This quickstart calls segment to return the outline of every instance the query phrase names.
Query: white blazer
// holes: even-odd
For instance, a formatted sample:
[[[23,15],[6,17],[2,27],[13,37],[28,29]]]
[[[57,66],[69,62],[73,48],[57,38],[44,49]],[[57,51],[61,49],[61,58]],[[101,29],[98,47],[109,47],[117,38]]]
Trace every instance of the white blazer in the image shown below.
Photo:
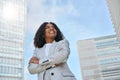
[[[49,57],[45,57],[45,46],[44,46],[41,48],[35,48],[35,50],[33,56],[37,57],[40,61],[40,63],[38,64],[31,63],[28,65],[28,69],[31,74],[38,74],[38,80],[44,80],[44,74],[45,76],[44,72],[48,70],[49,70],[50,75],[51,73],[50,77],[51,79],[49,80],[76,80],[75,76],[74,75],[69,68],[66,62],[70,53],[70,50],[68,41],[65,39],[63,40],[62,40],[58,42],[54,41],[50,48]],[[55,64],[59,64],[61,63],[63,64],[59,66],[55,66]]]

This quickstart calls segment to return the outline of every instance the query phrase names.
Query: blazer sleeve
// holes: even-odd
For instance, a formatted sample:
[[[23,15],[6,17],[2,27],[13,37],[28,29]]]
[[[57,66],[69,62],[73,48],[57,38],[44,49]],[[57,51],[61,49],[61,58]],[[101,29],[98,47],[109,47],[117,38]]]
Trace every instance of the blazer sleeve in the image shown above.
[[[31,63],[29,64],[28,65],[28,69],[29,73],[34,74],[44,71],[48,68],[52,66],[53,65],[44,65]],[[33,56],[36,57],[37,57],[37,48],[35,48]]]
[[[31,74],[35,74],[43,71],[50,67],[55,67],[55,64],[58,64],[66,62],[68,58],[70,51],[69,44],[67,40],[63,40],[59,42],[58,43],[57,48],[58,48],[56,53],[52,56],[47,59],[46,59],[42,62],[39,64],[30,63],[28,66],[28,70]],[[36,55],[36,51],[35,49],[34,56]]]
[[[34,74],[39,73],[44,71],[48,68],[52,67],[52,65],[42,65],[38,64],[30,63],[28,67],[28,69],[29,73]]]
[[[49,56],[49,59],[46,60],[41,63],[41,65],[53,65],[63,63],[67,61],[70,51],[69,44],[67,40],[65,39],[59,42],[58,43],[57,48],[58,48],[54,55],[53,54],[50,58]]]

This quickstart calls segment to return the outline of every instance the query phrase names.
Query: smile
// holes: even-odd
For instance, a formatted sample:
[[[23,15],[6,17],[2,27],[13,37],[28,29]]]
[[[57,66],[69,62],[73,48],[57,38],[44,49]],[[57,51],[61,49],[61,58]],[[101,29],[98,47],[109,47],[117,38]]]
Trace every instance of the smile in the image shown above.
[[[55,31],[51,31],[48,33],[55,33]]]

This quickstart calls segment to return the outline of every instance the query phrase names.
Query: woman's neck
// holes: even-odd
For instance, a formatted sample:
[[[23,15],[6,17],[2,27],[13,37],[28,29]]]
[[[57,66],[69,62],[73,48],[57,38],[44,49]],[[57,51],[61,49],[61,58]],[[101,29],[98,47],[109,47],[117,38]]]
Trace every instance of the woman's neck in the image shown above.
[[[46,39],[46,43],[52,43],[54,40],[55,39]]]

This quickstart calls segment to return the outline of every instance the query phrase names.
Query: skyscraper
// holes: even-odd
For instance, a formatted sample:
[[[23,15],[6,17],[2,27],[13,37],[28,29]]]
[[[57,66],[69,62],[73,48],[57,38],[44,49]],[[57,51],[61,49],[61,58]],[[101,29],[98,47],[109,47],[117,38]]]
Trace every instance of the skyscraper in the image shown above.
[[[80,63],[82,74],[82,76],[83,80],[119,80],[120,78],[120,50],[119,45],[117,40],[116,35],[108,35],[110,36],[106,36],[95,38],[83,40],[79,40],[78,43],[78,50],[80,59]]]
[[[120,0],[107,0],[107,3],[109,11],[111,16],[111,20],[112,20],[114,26],[113,26],[115,29],[116,34],[120,44]]]
[[[0,80],[24,80],[24,52],[25,36],[25,21],[26,9],[25,0],[0,0]]]

